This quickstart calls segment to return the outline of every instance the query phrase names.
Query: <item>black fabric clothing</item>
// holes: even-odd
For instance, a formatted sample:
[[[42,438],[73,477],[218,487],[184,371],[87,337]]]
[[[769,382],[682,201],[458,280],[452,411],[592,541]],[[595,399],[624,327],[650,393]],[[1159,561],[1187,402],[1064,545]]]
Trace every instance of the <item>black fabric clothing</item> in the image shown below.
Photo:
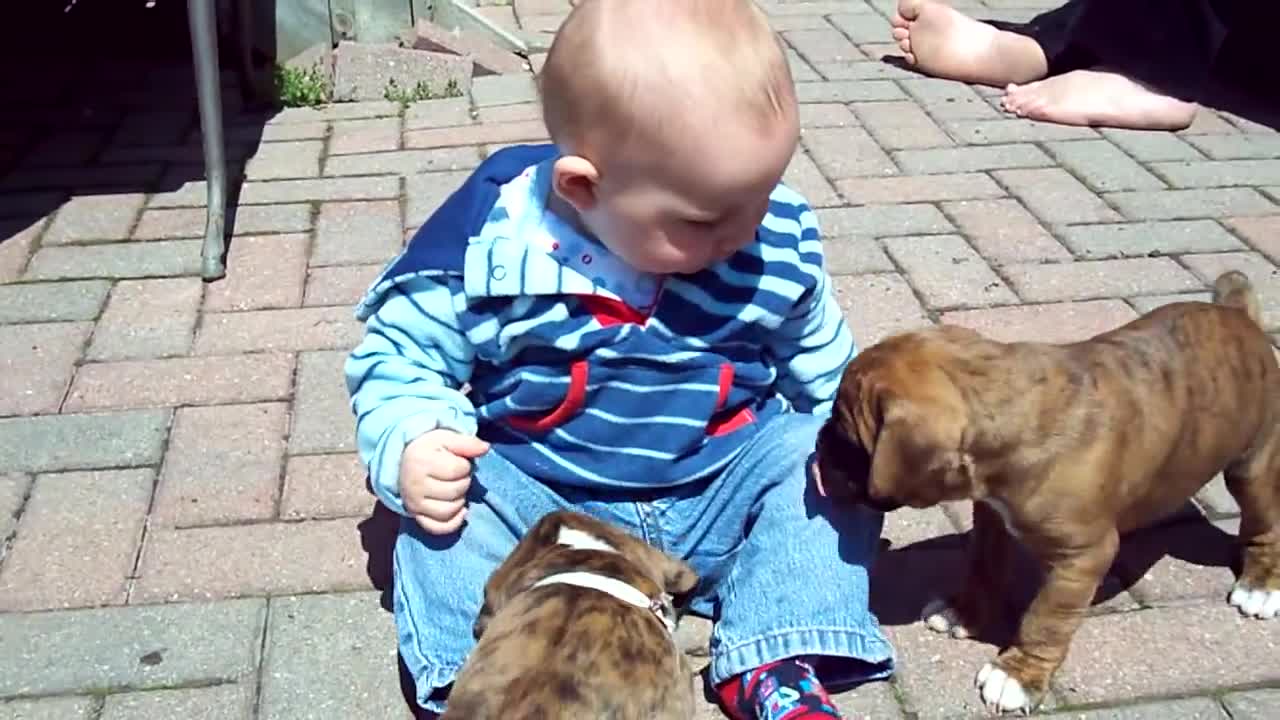
[[[1260,60],[1269,60],[1264,53],[1249,53],[1250,49],[1261,50],[1257,42],[1277,42],[1277,0],[1074,0],[1061,7],[1041,14],[1025,24],[989,21],[992,25],[1031,37],[1042,47],[1048,60],[1050,76],[1085,68],[1104,69],[1122,74],[1161,93],[1194,102],[1200,100],[1212,78],[1228,37],[1238,42],[1232,57],[1248,62],[1248,58],[1257,54]],[[1271,91],[1280,94],[1280,81],[1270,76]],[[1280,56],[1280,50],[1273,50],[1274,56]]]

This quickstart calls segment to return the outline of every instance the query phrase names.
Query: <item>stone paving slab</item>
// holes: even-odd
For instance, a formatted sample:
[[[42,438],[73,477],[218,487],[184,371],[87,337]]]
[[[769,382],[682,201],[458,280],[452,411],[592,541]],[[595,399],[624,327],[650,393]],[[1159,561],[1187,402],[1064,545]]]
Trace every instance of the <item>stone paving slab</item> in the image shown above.
[[[147,359],[184,355],[190,350],[203,292],[198,278],[185,277],[147,280],[119,281],[114,287],[97,325],[92,342],[85,353],[88,360],[99,361]]]
[[[530,75],[476,77],[470,96],[402,104],[381,100],[249,114],[227,93],[229,172],[243,173],[225,280],[205,284],[197,278],[206,200],[198,128],[186,68],[111,75],[112,102],[87,114],[51,104],[68,93],[66,81],[11,94],[31,108],[1,115],[0,182],[0,478],[0,718],[206,718],[405,716],[394,664],[394,628],[375,591],[385,586],[397,519],[375,509],[358,456],[341,366],[362,332],[352,307],[406,240],[486,155],[505,144],[546,139]],[[1104,331],[1168,302],[1208,299],[1209,282],[1225,268],[1245,270],[1257,286],[1268,331],[1280,340],[1280,133],[1239,115],[1204,109],[1190,129],[1173,133],[1066,127],[1016,119],[999,111],[999,90],[923,77],[901,66],[887,23],[897,0],[773,0],[761,3],[785,43],[801,101],[802,139],[784,177],[815,207],[836,297],[862,348],[898,331],[942,321],[972,327],[997,339],[1071,342]],[[1239,509],[1218,480],[1169,524],[1128,537],[1045,708],[1052,717],[1122,720],[1175,717],[1251,720],[1280,714],[1275,624],[1242,621],[1225,603]],[[991,643],[942,639],[917,622],[923,602],[957,583],[970,510],[961,504],[888,516],[873,581],[873,606],[898,648],[899,674],[837,696],[847,715],[920,720],[981,717],[972,675],[997,649]],[[569,9],[568,0],[484,1],[478,10],[542,48]],[[1059,0],[956,0],[985,18],[1026,19]],[[706,664],[707,622],[681,632],[696,665]],[[1024,561],[1010,606],[1025,605],[1038,574]],[[709,703],[698,717],[720,717]]]
[[[970,717],[980,714],[982,702],[973,688],[973,679],[977,671],[993,655],[992,648],[976,643],[950,640],[918,625],[891,627],[887,632],[899,655],[911,659],[911,663],[896,673],[895,683],[902,695],[902,700],[905,710],[920,719],[935,718]]]
[[[1242,716],[1224,712],[1222,705],[1214,699],[1206,698],[1192,698],[1165,702],[1148,703],[1088,711],[1066,711],[1050,716],[1064,720],[1166,720],[1170,718],[1181,720],[1242,720]]]
[[[368,513],[375,502],[365,487],[366,469],[355,452],[317,455],[295,455],[289,458],[281,494],[279,513],[282,519],[351,517]]]
[[[373,201],[364,203],[322,203],[317,221],[316,236],[309,263],[313,267],[379,262],[396,254],[403,243],[403,225],[399,203],[392,201]]]
[[[74,282],[36,283],[20,285],[0,285],[0,324],[35,323],[93,320],[99,316],[112,285],[104,279]]]
[[[1245,248],[1243,243],[1219,224],[1210,220],[1183,220],[1179,221],[1157,221],[1126,223],[1080,224],[1063,227],[1058,231],[1063,243],[1081,259],[1102,259],[1144,256],[1167,253],[1197,253],[1241,250]]]
[[[132,467],[158,464],[161,459],[171,414],[166,408],[149,410],[84,414],[68,414],[22,418],[0,418],[0,471],[38,472],[106,467]]]
[[[96,699],[89,697],[65,697],[61,698],[47,698],[31,700],[18,700],[0,701],[0,720],[93,720],[97,707]]]
[[[32,256],[24,277],[29,280],[57,280],[95,278],[138,278],[195,275],[198,271],[200,241],[157,241],[149,243],[116,243],[85,247],[71,247],[55,246],[42,248]]]
[[[107,242],[127,239],[145,200],[145,196],[137,193],[124,194],[109,194],[75,197],[63,205],[40,240],[45,245],[71,244],[81,242]]]
[[[974,248],[994,268],[1011,264],[1056,262],[1070,260],[1071,254],[1019,201],[1011,199],[953,201],[941,203],[941,209],[967,237]]]
[[[195,340],[194,353],[198,355],[214,355],[231,356],[272,351],[289,352],[307,350],[322,350],[353,347],[363,335],[363,327],[354,318],[349,307],[315,307],[207,314]]]
[[[295,357],[286,353],[258,353],[204,357],[189,357],[155,360],[127,361],[85,364],[79,368],[64,405],[66,410],[73,411],[138,407],[169,407],[191,404],[203,405],[272,400],[286,398],[290,391]]]
[[[6,220],[0,223],[0,236],[5,240],[0,245],[0,282],[12,282],[22,276],[32,254],[37,238],[45,226],[46,219],[21,218],[17,220]]]
[[[129,599],[133,604],[255,596],[274,594],[367,589],[371,583],[356,517],[291,523],[262,523],[247,525],[228,525],[172,530],[151,530],[138,565],[138,578]]]
[[[379,262],[363,265],[313,268],[306,272],[304,306],[329,305],[339,305],[354,307],[384,268]]]
[[[0,474],[0,562],[2,562],[8,550],[8,543],[6,542],[15,531],[19,517],[28,498],[31,485],[31,478],[27,475],[16,473]]]
[[[1065,701],[1074,704],[1111,702],[1142,698],[1207,693],[1220,689],[1280,683],[1280,668],[1273,663],[1257,662],[1256,658],[1275,657],[1280,650],[1280,623],[1263,622],[1243,617],[1219,597],[1215,603],[1185,607],[1158,608],[1086,619],[1072,645],[1089,651],[1070,654],[1054,684]],[[1158,638],[1159,652],[1151,652],[1153,638]]]
[[[15,325],[0,325],[0,348],[6,348],[0,359],[0,415],[31,415],[56,413],[61,406],[77,361],[93,327],[90,322]]]
[[[318,595],[272,598],[270,605],[259,714],[265,720],[294,720],[347,717],[411,718],[399,693],[394,623],[379,603],[379,593],[351,593],[339,595]],[[317,672],[318,668],[345,669],[338,672]]]
[[[168,720],[174,718],[183,718],[189,720],[251,720],[254,716],[254,699],[253,686],[248,683],[228,684],[205,687],[155,690],[114,694],[106,697],[98,720]]]
[[[11,548],[0,571],[0,611],[113,605],[124,604],[154,485],[153,472],[150,468],[108,471],[37,475],[25,504]]]
[[[151,519],[156,525],[183,527],[234,523],[274,518],[280,489],[280,470],[285,448],[284,436],[288,420],[288,406],[284,402],[205,407],[185,407],[177,410],[161,479],[152,506]]]
[[[1280,711],[1280,690],[1272,689],[1228,694],[1223,699],[1223,703],[1233,720],[1262,720],[1275,717]]]
[[[204,312],[225,312],[290,308],[297,306],[304,290],[310,238],[307,234],[289,233],[288,234],[240,236],[233,239],[228,251],[226,277],[217,284],[206,284],[203,305]]]
[[[238,681],[256,673],[266,612],[266,600],[248,599],[214,603],[78,610],[19,614],[0,614],[0,635],[5,641],[6,652],[0,655],[0,697],[102,692],[112,690],[135,690]]]
[[[245,206],[237,209],[235,229],[238,234],[304,232],[312,228],[312,208],[306,203],[258,206]],[[201,208],[186,208],[164,209],[148,209],[143,212],[131,235],[133,240],[154,240],[202,237],[207,216]]]
[[[289,440],[289,452],[295,454],[351,451],[355,449],[355,425],[350,410],[350,401],[345,386],[344,366],[348,352],[343,351],[300,353],[293,425]]]

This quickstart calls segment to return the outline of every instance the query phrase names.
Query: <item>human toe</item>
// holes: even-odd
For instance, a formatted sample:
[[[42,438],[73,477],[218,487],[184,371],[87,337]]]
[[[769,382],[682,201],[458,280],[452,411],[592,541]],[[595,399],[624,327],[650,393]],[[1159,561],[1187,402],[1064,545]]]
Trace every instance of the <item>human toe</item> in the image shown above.
[[[895,17],[900,17],[907,21],[912,21],[919,17],[922,7],[924,4],[924,0],[899,0],[897,6],[897,11]]]

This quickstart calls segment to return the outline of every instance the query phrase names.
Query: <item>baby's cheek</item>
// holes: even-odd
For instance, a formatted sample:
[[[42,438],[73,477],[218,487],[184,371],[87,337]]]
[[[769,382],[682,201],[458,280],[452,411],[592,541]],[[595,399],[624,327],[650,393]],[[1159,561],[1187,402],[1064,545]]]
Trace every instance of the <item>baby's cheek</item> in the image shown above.
[[[724,235],[719,238],[714,249],[716,260],[724,260],[749,245],[754,238],[754,233],[749,229],[738,229],[733,232]]]
[[[651,235],[645,246],[645,250],[651,257],[666,262],[678,261],[687,257],[686,246],[681,236],[677,233],[668,233],[658,232]]]

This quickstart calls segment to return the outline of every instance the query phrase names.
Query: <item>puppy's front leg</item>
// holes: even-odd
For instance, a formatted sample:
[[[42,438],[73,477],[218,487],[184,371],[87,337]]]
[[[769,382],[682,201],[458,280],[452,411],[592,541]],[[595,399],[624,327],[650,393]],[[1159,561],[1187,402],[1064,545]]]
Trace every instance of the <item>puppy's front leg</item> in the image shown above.
[[[962,588],[947,600],[937,599],[926,605],[921,616],[928,628],[955,638],[967,638],[979,636],[997,619],[1011,572],[1012,540],[1005,528],[1003,520],[997,512],[985,503],[976,501],[973,505],[973,525],[966,548],[968,570]]]
[[[1048,567],[1046,580],[1023,617],[1014,644],[981,669],[976,680],[984,702],[988,708],[999,712],[1017,710],[1027,712],[1039,705],[1047,691],[1049,680],[1065,658],[1072,638],[1086,614],[1098,587],[1112,563],[1119,546],[1118,532],[1112,527],[1098,541],[1069,548],[1047,548],[1039,554]]]

